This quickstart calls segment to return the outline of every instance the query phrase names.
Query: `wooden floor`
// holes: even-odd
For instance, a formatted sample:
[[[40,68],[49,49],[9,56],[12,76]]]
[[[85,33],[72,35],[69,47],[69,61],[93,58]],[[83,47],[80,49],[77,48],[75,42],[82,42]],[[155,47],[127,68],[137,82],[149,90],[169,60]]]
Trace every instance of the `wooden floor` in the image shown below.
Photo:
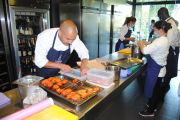
[[[139,115],[139,112],[147,109],[146,104],[148,100],[147,98],[143,97],[144,78],[146,78],[142,75],[140,76],[130,84],[112,104],[95,120],[180,120],[180,100],[178,96],[177,91],[180,79],[180,70],[178,74],[178,77],[171,79],[170,86],[171,87],[170,90],[168,90],[166,94],[164,103],[160,103],[157,108],[157,112],[155,112],[155,116],[153,117],[143,117]]]

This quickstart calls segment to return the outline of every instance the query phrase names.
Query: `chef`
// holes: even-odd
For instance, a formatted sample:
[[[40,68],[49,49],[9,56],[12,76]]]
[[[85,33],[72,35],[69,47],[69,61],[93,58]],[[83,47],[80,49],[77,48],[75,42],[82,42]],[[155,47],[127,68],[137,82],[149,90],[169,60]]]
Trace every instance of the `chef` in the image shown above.
[[[139,114],[142,116],[154,116],[154,111],[156,108],[160,100],[160,87],[162,82],[162,78],[164,77],[166,73],[166,69],[165,67],[170,44],[167,37],[167,31],[171,28],[171,24],[166,22],[167,21],[159,21],[154,24],[154,34],[156,38],[152,43],[151,43],[144,41],[140,41],[139,40],[138,45],[140,48],[142,53],[144,54],[148,54],[147,61],[148,62],[144,90],[144,96],[148,98],[149,98],[149,102],[147,104],[148,108],[149,106],[148,110],[142,111]],[[147,45],[146,47],[143,45]]]
[[[133,28],[135,24],[136,20],[136,18],[132,16],[131,17],[127,17],[123,26],[120,30],[118,40],[118,42],[117,42],[115,47],[115,51],[118,51],[122,49],[126,48],[129,43],[129,41],[130,41],[134,42],[135,40],[135,38],[133,37],[129,37],[131,36],[131,32],[132,32],[130,29],[130,27]]]
[[[70,20],[66,20],[61,23],[61,24],[59,28],[54,28],[48,29],[44,31],[38,35],[35,50],[35,58],[36,72],[37,76],[48,77],[57,74],[60,70],[65,73],[69,72],[73,72],[71,67],[70,66],[65,64],[73,50],[76,50],[78,57],[82,60],[81,67],[81,74],[82,76],[86,74],[89,68],[86,65],[87,62],[89,58],[88,50],[87,49],[83,43],[79,38],[77,28],[74,22]]]
[[[164,7],[163,7],[159,9],[157,14],[159,18],[159,19],[164,20],[170,23],[171,23],[172,27],[173,28],[169,30],[167,34],[168,39],[170,43],[169,53],[167,59],[166,72],[167,70],[165,77],[164,76],[164,81],[161,86],[162,96],[161,95],[162,101],[161,99],[162,103],[164,101],[164,97],[166,92],[166,90],[170,88],[170,84],[169,84],[172,77],[176,77],[177,75],[178,60],[179,52],[180,36],[179,29],[178,31],[177,25],[177,21],[173,18],[169,16],[168,9]]]

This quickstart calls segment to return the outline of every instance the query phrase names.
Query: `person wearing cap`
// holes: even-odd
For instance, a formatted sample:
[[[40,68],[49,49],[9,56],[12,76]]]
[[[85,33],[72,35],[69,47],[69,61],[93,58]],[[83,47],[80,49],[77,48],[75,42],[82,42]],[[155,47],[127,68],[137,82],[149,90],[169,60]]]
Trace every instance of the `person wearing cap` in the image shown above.
[[[54,28],[48,29],[44,31],[37,36],[37,40],[35,50],[35,56],[36,74],[37,76],[46,77],[52,76],[56,74],[61,70],[61,71],[66,73],[69,72],[73,72],[71,67],[69,65],[65,64],[73,50],[76,50],[78,57],[82,60],[81,67],[81,74],[82,76],[86,74],[89,69],[86,64],[89,58],[89,52],[88,50],[83,43],[79,38],[77,28],[74,22],[70,20],[66,20],[61,23],[59,28]]]

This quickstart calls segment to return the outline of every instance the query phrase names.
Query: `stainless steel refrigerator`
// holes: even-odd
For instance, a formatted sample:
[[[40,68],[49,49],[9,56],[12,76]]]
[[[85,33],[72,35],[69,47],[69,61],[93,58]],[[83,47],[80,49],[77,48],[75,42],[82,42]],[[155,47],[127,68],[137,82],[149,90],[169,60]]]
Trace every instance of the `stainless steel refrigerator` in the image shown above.
[[[46,29],[50,28],[49,8],[38,8],[38,6],[34,6],[40,1],[26,1],[28,0],[24,0],[21,5],[19,1],[23,1],[21,0],[14,0],[17,1],[13,3],[13,2],[14,1],[10,0],[6,4],[7,19],[8,23],[7,23],[9,30],[8,28],[9,34],[9,38],[11,42],[10,47],[11,45],[11,51],[14,56],[15,60],[13,60],[15,74],[19,75],[19,69],[21,69],[22,76],[28,75],[37,73],[36,72],[36,70],[34,62],[34,53],[35,45],[37,37],[38,34]],[[26,4],[24,2],[29,2],[29,6]],[[41,7],[42,5],[43,4],[38,5]],[[17,3],[17,4],[14,3],[18,2]],[[47,0],[46,3],[47,5]]]

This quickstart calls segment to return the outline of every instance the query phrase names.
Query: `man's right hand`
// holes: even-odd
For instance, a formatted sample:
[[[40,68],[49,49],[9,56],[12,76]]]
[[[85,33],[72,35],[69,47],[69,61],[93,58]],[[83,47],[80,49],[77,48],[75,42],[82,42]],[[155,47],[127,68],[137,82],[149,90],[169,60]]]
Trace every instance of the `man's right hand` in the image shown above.
[[[60,65],[60,70],[65,73],[72,72],[73,74],[73,70],[72,69],[69,65],[63,64]]]

